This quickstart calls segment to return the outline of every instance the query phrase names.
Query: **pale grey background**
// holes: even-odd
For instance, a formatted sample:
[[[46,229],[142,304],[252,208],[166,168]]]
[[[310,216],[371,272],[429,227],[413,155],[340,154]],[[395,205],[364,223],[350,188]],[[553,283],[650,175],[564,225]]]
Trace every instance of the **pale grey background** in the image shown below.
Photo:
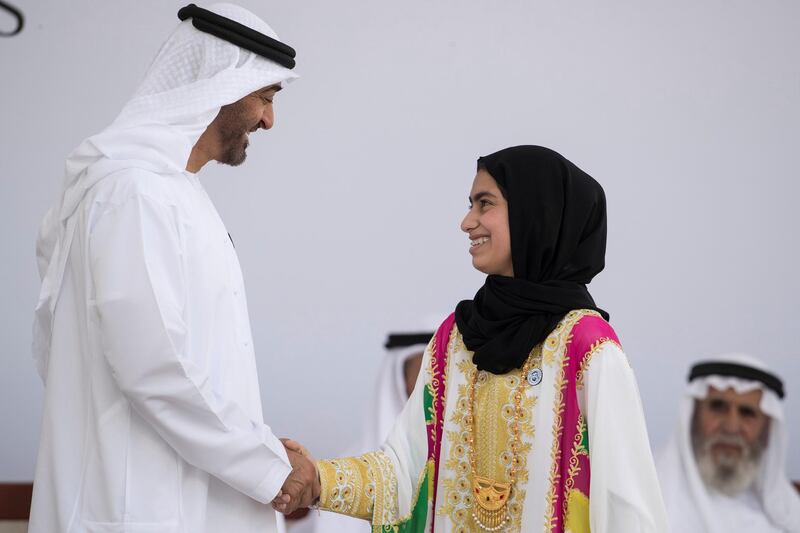
[[[201,175],[236,242],[246,280],[267,420],[279,435],[293,435],[321,456],[337,453],[357,435],[371,392],[385,331],[417,322],[416,315],[444,314],[477,289],[483,278],[470,267],[467,239],[458,231],[477,157],[511,144],[536,143],[556,148],[599,180],[607,190],[610,214],[607,268],[590,287],[600,305],[608,309],[638,375],[653,445],[660,446],[672,430],[688,364],[697,358],[732,350],[751,352],[767,360],[788,382],[787,408],[795,450],[800,444],[800,366],[797,355],[800,283],[796,209],[800,188],[796,163],[800,138],[800,3],[793,1],[678,1],[663,5],[630,1],[552,3],[548,2],[311,0],[302,2],[241,0],[297,48],[300,79],[276,98],[277,127],[254,138],[247,163],[236,170],[212,165]],[[38,291],[33,245],[39,220],[57,194],[65,155],[85,137],[107,126],[133,90],[159,46],[176,23],[175,13],[184,1],[13,0],[29,17],[24,34],[0,41],[2,108],[0,129],[0,241],[2,245],[0,317],[0,480],[32,479],[43,389],[29,356],[31,318]],[[800,480],[800,453],[790,457],[790,476]]]

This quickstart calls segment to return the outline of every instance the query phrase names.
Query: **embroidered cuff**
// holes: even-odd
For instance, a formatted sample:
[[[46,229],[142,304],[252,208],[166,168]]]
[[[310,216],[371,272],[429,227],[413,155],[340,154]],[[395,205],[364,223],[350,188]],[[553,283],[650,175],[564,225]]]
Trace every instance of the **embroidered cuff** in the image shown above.
[[[397,519],[397,480],[391,461],[383,452],[371,452],[361,456],[319,461],[317,465],[319,470],[321,486],[320,508],[326,510],[368,520],[375,523],[383,523]]]

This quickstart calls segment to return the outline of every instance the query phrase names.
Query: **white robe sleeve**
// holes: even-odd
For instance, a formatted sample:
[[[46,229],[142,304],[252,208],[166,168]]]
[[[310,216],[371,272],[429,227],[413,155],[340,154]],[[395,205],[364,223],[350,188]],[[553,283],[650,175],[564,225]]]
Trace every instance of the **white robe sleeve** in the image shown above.
[[[615,343],[605,342],[593,355],[583,379],[584,389],[577,391],[580,407],[586,418],[589,436],[589,451],[591,474],[589,505],[591,533],[659,533],[668,531],[665,510],[649,443],[641,401],[635,377],[624,353]]]
[[[430,379],[429,370],[432,356],[431,350],[432,344],[425,351],[414,389],[398,417],[381,449],[390,459],[397,477],[397,505],[395,510],[399,516],[408,516],[412,511],[412,507],[417,497],[425,470],[428,451],[428,427],[425,422],[425,391]],[[394,516],[391,520],[384,516],[384,522],[397,520]]]
[[[104,353],[117,384],[132,406],[183,459],[258,501],[266,503],[274,499],[291,469],[282,445],[263,422],[251,419],[238,404],[217,394],[212,388],[210,376],[185,353],[187,330],[182,311],[186,300],[181,244],[176,217],[167,206],[147,197],[135,196],[101,215],[95,223],[90,239],[89,254]]]

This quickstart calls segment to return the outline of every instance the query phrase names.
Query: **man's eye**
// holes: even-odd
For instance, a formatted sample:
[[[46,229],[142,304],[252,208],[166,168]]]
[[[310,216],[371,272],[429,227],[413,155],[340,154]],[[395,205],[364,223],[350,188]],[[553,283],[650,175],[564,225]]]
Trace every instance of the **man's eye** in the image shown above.
[[[709,403],[709,407],[710,407],[712,411],[719,412],[723,412],[727,410],[727,404],[724,402],[720,400],[713,400]]]
[[[740,415],[745,418],[755,418],[756,416],[756,411],[750,408],[741,408],[740,411]]]

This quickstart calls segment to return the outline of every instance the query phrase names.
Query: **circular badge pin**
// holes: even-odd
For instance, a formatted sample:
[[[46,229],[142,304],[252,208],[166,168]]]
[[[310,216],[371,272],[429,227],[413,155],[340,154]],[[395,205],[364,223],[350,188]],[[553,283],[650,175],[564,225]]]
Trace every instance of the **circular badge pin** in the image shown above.
[[[531,386],[535,386],[541,383],[543,375],[541,368],[534,368],[528,371],[527,377],[527,381]]]

